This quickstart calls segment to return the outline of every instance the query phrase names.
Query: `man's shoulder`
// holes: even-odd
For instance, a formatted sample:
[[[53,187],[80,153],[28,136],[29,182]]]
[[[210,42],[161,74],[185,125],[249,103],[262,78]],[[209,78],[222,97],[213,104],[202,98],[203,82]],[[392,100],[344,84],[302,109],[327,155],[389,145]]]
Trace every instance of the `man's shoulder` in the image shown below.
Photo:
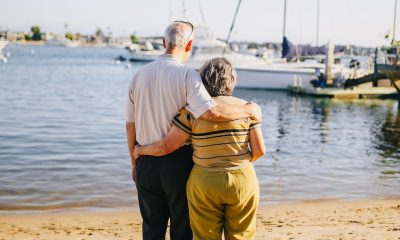
[[[183,71],[185,71],[186,80],[190,80],[186,82],[189,84],[193,84],[195,82],[201,82],[201,78],[200,73],[196,70],[190,67],[186,66],[185,65]]]
[[[187,66],[181,63],[175,63],[171,64],[167,64],[163,67],[162,67],[158,69],[163,69],[169,72],[170,73],[172,72],[178,74],[179,77],[186,80],[193,80],[197,81],[201,80],[200,75],[198,71],[189,66]]]
[[[197,71],[191,67],[188,66],[181,63],[176,63],[178,64],[170,65],[171,68],[177,69],[176,70],[181,72],[185,74],[193,75],[198,76],[196,75],[200,76],[199,75],[198,71]]]
[[[196,74],[198,75],[199,74],[196,70],[191,67],[185,65],[181,63],[170,61],[166,61],[161,59],[157,59],[144,65],[138,69],[138,72],[149,70],[154,70],[155,68],[160,69],[171,69],[176,71],[180,71],[185,73]],[[161,68],[159,67],[162,66]]]
[[[148,63],[147,63],[140,67],[134,72],[132,76],[131,83],[132,84],[138,81],[136,80],[138,79],[142,79],[143,77],[146,79],[148,78],[150,73],[153,73],[156,69],[156,65],[155,61],[153,61]]]
[[[156,64],[156,60],[145,64],[137,69],[136,74],[141,74],[139,73],[143,72],[150,70],[153,70],[156,66],[157,62]]]
[[[193,82],[201,82],[201,78],[199,73],[194,69],[188,66],[178,63],[173,63],[165,61],[160,61],[156,60],[146,64],[137,69],[135,73],[133,74],[132,83],[139,81],[141,82],[144,80],[154,79],[157,75],[159,77],[173,80],[174,82],[178,82],[182,83],[186,82],[186,84],[193,84]]]

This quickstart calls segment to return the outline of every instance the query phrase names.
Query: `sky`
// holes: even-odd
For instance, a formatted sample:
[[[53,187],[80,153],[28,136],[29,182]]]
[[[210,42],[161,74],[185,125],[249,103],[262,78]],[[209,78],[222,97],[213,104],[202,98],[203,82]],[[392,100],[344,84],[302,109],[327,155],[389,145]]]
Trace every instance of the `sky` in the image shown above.
[[[195,24],[204,24],[201,12],[202,10],[206,24],[211,28],[215,36],[222,39],[226,39],[239,0],[90,0],[0,0],[0,30],[29,31],[31,25],[39,25],[43,31],[49,32],[62,33],[67,31],[87,34],[95,32],[96,27],[108,28],[112,31],[114,36],[127,36],[134,32],[140,36],[149,36],[162,35],[165,28],[171,20],[182,19],[189,20]],[[392,29],[393,25],[395,0],[320,0],[319,44],[331,41],[335,44],[352,44],[371,47],[390,44],[384,37],[385,33]],[[230,41],[281,42],[283,33],[283,12],[284,0],[242,0],[235,27]],[[316,44],[317,0],[287,0],[286,36],[293,42],[297,44]],[[396,36],[400,36],[400,21],[397,22]],[[184,16],[183,5],[187,13]]]

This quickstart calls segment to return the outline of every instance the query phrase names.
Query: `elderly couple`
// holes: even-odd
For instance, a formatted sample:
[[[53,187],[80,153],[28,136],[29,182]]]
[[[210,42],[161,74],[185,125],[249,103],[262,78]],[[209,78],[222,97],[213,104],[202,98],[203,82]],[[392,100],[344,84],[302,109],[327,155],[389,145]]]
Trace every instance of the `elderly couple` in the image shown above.
[[[137,187],[140,211],[143,219],[142,231],[144,240],[154,240],[165,239],[167,225],[170,220],[170,236],[172,240],[207,239],[221,239],[223,233],[226,239],[254,239],[256,223],[256,212],[259,200],[259,186],[252,163],[266,152],[260,127],[261,111],[258,105],[233,97],[232,93],[236,82],[235,72],[231,64],[224,58],[215,58],[206,62],[199,72],[183,65],[190,56],[193,44],[193,25],[189,22],[175,21],[166,28],[163,44],[167,51],[157,59],[136,71],[130,83],[126,109],[126,126],[128,147],[132,163],[132,175]]]

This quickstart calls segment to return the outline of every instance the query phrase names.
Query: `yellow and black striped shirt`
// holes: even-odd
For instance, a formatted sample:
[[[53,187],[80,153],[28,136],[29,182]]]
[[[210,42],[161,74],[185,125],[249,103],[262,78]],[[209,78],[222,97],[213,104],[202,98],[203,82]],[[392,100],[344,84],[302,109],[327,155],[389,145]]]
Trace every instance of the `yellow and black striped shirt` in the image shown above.
[[[225,122],[216,122],[198,118],[196,120],[186,109],[182,109],[177,116],[174,117],[173,124],[182,130],[191,135],[192,144],[194,149],[193,160],[197,166],[215,169],[234,169],[242,165],[247,164],[251,161],[251,154],[249,146],[249,135],[250,129],[255,128],[260,126],[260,123],[249,119],[243,119]],[[213,98],[216,103],[241,104],[246,104],[246,101],[230,96],[221,96]]]

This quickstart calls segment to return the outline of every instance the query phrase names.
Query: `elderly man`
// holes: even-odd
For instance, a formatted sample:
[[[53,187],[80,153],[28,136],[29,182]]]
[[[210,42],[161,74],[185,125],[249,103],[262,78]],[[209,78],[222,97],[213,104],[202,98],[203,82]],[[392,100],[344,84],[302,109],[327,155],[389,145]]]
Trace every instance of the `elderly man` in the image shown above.
[[[158,141],[165,137],[172,125],[170,120],[184,107],[196,118],[202,118],[217,121],[223,121],[246,118],[260,120],[261,116],[260,108],[254,103],[243,105],[216,104],[203,86],[199,73],[194,70],[183,65],[191,54],[193,39],[193,26],[190,22],[176,21],[167,27],[163,41],[166,52],[154,61],[144,66],[134,73],[129,89],[129,94],[126,107],[126,120],[127,142],[132,164],[132,175],[137,187],[140,211],[143,219],[143,240],[153,240],[164,239],[169,219],[170,221],[170,236],[172,240],[183,240],[192,239],[192,234],[190,226],[185,187],[191,170],[193,166],[192,155],[192,149],[191,145],[185,145],[170,154],[163,156],[140,156],[136,162],[134,155],[135,142],[141,145],[147,145]]]

